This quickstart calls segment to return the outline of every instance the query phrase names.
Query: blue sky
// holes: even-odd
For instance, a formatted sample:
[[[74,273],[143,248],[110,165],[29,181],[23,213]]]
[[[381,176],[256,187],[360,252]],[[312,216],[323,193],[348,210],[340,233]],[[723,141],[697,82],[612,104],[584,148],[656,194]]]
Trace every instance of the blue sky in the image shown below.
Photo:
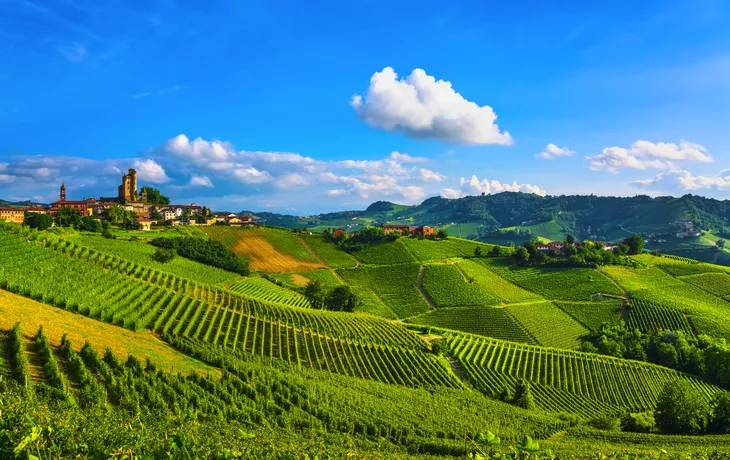
[[[142,184],[161,188],[177,202],[197,202],[221,210],[255,209],[303,214],[362,207],[380,198],[411,205],[436,194],[450,197],[510,190],[552,194],[679,195],[689,193],[726,198],[730,189],[730,9],[728,1],[562,2],[380,2],[172,1],[0,0],[0,198],[52,201],[64,181],[72,198],[114,195],[123,170],[137,167]]]

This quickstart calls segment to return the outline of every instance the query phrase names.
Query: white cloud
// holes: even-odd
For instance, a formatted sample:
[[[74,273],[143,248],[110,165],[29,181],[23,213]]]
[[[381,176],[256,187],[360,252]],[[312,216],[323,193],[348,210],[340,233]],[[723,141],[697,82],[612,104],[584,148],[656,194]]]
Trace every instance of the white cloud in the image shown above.
[[[233,171],[233,176],[239,181],[243,183],[250,184],[255,184],[269,182],[273,179],[267,171],[261,171],[257,169],[252,167],[246,168],[238,168]]]
[[[437,172],[423,168],[420,168],[418,172],[419,177],[422,182],[441,182],[446,176]]]
[[[183,133],[165,142],[162,147],[163,152],[168,152],[178,157],[192,162],[197,165],[203,165],[212,170],[224,170],[234,168],[232,157],[235,153],[231,144],[227,142],[217,141],[207,141],[199,137],[191,141]]]
[[[192,186],[213,187],[213,184],[209,177],[202,175],[193,175],[190,180],[189,185]]]
[[[684,141],[680,141],[679,145],[671,143],[654,143],[647,141],[635,141],[629,149],[619,147],[606,148],[599,154],[593,157],[586,157],[590,162],[590,170],[603,170],[616,173],[621,168],[642,169],[676,169],[676,161],[688,161],[710,163],[713,158],[707,154],[707,149],[701,145]]]
[[[652,178],[633,181],[629,184],[634,187],[649,190],[676,191],[689,191],[714,189],[721,190],[726,190],[730,189],[730,170],[725,169],[720,171],[716,176],[695,176],[686,170],[671,170],[667,172],[661,173]]]
[[[142,160],[138,159],[134,161],[134,167],[137,171],[138,175],[141,180],[156,184],[161,184],[169,182],[171,180],[167,175],[163,167],[152,159]]]
[[[0,174],[0,184],[10,184],[16,181],[16,176],[4,174]]]
[[[546,159],[550,160],[560,156],[572,156],[575,152],[571,150],[566,147],[559,147],[553,143],[549,143],[541,153],[535,154],[535,158],[540,159]]]
[[[509,145],[513,142],[508,132],[501,133],[495,122],[497,116],[490,106],[481,106],[467,100],[453,89],[450,82],[436,79],[421,69],[415,69],[406,79],[399,79],[395,71],[389,66],[371,76],[369,87],[365,96],[354,95],[351,100],[351,104],[359,117],[373,127],[391,131],[397,131],[414,138],[435,139],[456,143],[485,145],[490,144]]]
[[[279,188],[283,188],[285,189],[289,188],[302,187],[310,185],[310,181],[301,174],[291,173],[292,174],[287,174],[280,177],[276,180],[276,184]]]
[[[459,189],[447,188],[442,189],[441,193],[444,198],[458,198],[470,195],[476,195],[496,193],[507,191],[516,192],[533,193],[542,196],[547,195],[546,191],[537,186],[529,184],[520,184],[515,181],[511,184],[507,183],[502,183],[495,180],[490,181],[486,179],[480,181],[475,174],[470,179],[460,178]]]

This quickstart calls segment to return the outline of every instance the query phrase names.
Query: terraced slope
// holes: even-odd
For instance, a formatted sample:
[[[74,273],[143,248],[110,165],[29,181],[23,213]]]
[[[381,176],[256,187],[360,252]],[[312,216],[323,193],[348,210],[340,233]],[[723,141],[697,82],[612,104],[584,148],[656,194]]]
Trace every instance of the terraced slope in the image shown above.
[[[677,379],[687,379],[709,401],[720,389],[684,374],[665,368],[641,362],[623,360],[598,355],[512,343],[485,338],[455,334],[448,342],[455,359],[465,371],[476,388],[488,395],[497,396],[506,389],[514,388],[518,377],[531,381],[536,405],[545,410],[555,412],[569,412],[589,417],[601,414],[612,414],[617,415],[626,411],[639,412],[654,409],[658,396],[664,385]]]
[[[556,306],[565,312],[578,322],[591,331],[598,331],[603,323],[611,325],[619,325],[621,318],[622,301],[618,299],[608,299],[604,300],[591,302],[553,302]]]
[[[63,241],[35,242],[3,230],[0,234],[0,287],[40,301],[84,314],[93,318],[138,330],[149,329],[164,333],[187,337],[267,357],[286,360],[298,365],[409,386],[437,385],[455,387],[460,386],[455,377],[432,356],[423,352],[423,343],[404,327],[378,318],[288,307],[231,293],[214,287],[195,284],[167,274],[146,269],[121,259],[108,257]]]
[[[451,307],[492,306],[499,304],[499,300],[491,295],[472,279],[467,279],[456,264],[431,264],[426,266],[423,287],[438,308]]]
[[[485,254],[492,250],[494,246],[470,240],[461,239],[452,237],[446,240],[436,240],[413,238],[405,238],[401,239],[402,242],[414,256],[419,261],[425,261],[438,260],[459,257],[470,257],[474,255],[475,248],[479,247]]]

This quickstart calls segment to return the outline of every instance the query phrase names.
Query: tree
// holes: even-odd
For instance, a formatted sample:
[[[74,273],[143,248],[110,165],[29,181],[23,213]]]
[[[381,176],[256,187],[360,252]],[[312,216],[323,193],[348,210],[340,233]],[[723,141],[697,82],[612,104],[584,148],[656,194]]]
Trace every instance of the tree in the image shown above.
[[[78,227],[80,223],[81,219],[81,212],[69,206],[61,206],[58,210],[55,216],[55,221],[56,225],[60,226],[69,227]]]
[[[657,426],[662,433],[669,434],[697,435],[703,433],[708,425],[709,413],[709,406],[693,386],[685,379],[666,383],[659,396],[656,411],[656,420]]]
[[[78,227],[79,230],[97,233],[101,233],[103,230],[102,224],[99,219],[90,216],[86,216],[82,218]]]
[[[322,309],[324,306],[324,298],[325,294],[320,282],[316,280],[312,280],[307,283],[305,288],[304,295],[309,301],[313,308]]]
[[[158,211],[154,211],[151,215],[151,219],[156,221],[160,221],[164,219],[164,216]]]
[[[147,203],[165,205],[169,205],[170,201],[169,197],[162,195],[159,190],[151,187],[142,187],[141,191],[147,191]]]
[[[355,295],[349,286],[345,285],[340,285],[331,290],[327,295],[325,299],[325,304],[327,309],[335,311],[341,311],[352,312],[358,306],[358,301]]]
[[[632,255],[639,254],[643,253],[644,247],[644,242],[643,238],[639,235],[632,235],[624,240],[624,242],[628,247],[628,253]]]
[[[530,257],[528,251],[524,246],[520,246],[515,252],[514,255],[513,255],[519,264],[524,265],[528,263]]]
[[[136,214],[132,211],[128,211],[122,206],[118,205],[114,205],[104,210],[102,214],[106,221],[113,225],[121,226],[126,228],[130,228],[134,226],[134,222],[136,218]]]
[[[712,408],[712,415],[709,426],[709,431],[715,434],[730,434],[730,393],[726,392],[718,392],[711,404]]]
[[[53,219],[50,215],[43,213],[27,213],[29,214],[25,217],[24,224],[32,228],[40,230],[46,230],[53,225]]]
[[[572,246],[575,242],[575,238],[570,234],[568,234],[565,242],[567,246]]]
[[[174,249],[162,248],[157,248],[153,256],[153,259],[159,262],[163,263],[167,263],[174,259],[177,253]]]
[[[476,246],[474,250],[474,257],[481,257],[482,255],[482,250],[480,246]]]
[[[535,408],[535,405],[533,396],[531,392],[530,382],[524,379],[520,379],[517,383],[515,391],[514,402],[516,406],[531,410]]]
[[[448,234],[446,230],[442,229],[440,229],[436,234],[436,236],[438,239],[443,240],[448,239]]]
[[[724,250],[726,242],[724,239],[718,239],[716,242],[717,247]]]

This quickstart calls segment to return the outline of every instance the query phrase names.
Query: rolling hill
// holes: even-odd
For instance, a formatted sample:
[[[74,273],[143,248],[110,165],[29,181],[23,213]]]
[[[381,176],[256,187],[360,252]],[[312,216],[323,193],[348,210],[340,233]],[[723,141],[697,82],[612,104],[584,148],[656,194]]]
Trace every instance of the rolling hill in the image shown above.
[[[655,410],[664,386],[685,381],[705,405],[727,390],[702,377],[659,365],[581,351],[587,336],[620,321],[648,334],[664,329],[682,331],[689,339],[704,333],[729,338],[730,275],[725,267],[674,257],[634,256],[639,269],[616,266],[593,268],[519,267],[503,256],[474,257],[476,246],[493,255],[493,245],[455,238],[439,241],[404,238],[347,254],[319,235],[298,234],[278,228],[236,229],[211,226],[204,231],[256,265],[251,276],[243,277],[181,258],[167,264],[153,261],[149,246],[144,240],[107,240],[76,232],[42,232],[0,223],[0,336],[1,410],[12,413],[32,395],[31,420],[53,428],[38,435],[46,447],[56,431],[87,430],[84,455],[97,455],[110,447],[133,446],[139,454],[169,450],[163,433],[178,433],[186,425],[188,451],[205,457],[223,446],[263,457],[293,452],[327,456],[363,456],[463,456],[491,449],[494,453],[526,448],[525,435],[537,440],[543,448],[579,456],[617,452],[657,455],[730,451],[730,436],[670,436],[605,430],[599,422]],[[302,292],[307,281],[318,280],[328,287],[350,285],[362,302],[354,314],[313,309]],[[526,408],[506,397],[527,383],[533,401]],[[20,420],[7,436],[18,442],[32,426]],[[118,423],[129,416],[139,419],[144,428]],[[489,444],[487,432],[500,436],[503,442]],[[79,453],[63,443],[61,456]],[[153,441],[140,445],[137,430]],[[119,433],[111,442],[103,433]],[[99,420],[94,431],[88,420]],[[50,420],[52,411],[64,414]],[[78,443],[80,435],[67,436]]]

